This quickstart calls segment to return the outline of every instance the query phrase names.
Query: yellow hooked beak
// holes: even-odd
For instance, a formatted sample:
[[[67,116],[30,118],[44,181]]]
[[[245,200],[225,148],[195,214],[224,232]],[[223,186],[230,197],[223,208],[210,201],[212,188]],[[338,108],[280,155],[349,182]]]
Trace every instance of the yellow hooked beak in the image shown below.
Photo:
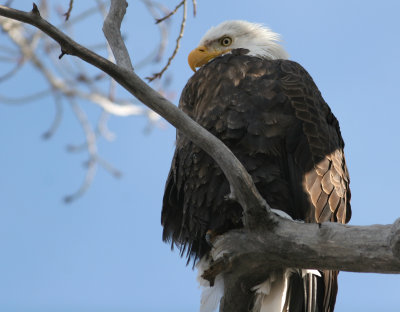
[[[191,51],[188,57],[188,61],[190,68],[194,71],[196,71],[196,68],[201,66],[207,63],[214,58],[230,51],[230,49],[226,50],[210,50],[206,47],[204,46],[200,46],[195,49]]]

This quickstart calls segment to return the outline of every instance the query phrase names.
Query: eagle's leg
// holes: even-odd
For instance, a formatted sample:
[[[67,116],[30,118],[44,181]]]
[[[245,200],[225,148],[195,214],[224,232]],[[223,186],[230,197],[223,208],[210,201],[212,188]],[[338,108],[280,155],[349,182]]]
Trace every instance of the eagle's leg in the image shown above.
[[[217,231],[209,229],[206,233],[205,238],[206,241],[211,248],[213,248],[213,242],[218,235]]]

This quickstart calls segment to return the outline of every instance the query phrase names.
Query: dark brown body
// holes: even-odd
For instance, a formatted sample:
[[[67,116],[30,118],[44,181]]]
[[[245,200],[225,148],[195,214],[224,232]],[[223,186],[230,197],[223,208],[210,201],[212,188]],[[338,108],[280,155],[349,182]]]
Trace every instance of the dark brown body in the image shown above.
[[[204,66],[190,79],[182,93],[179,107],[197,122],[219,138],[230,148],[250,173],[259,192],[273,208],[283,210],[293,218],[311,222],[331,221],[344,223],[348,222],[351,216],[349,178],[343,152],[344,145],[338,123],[310,76],[299,64],[286,60],[268,60],[240,54],[230,54],[218,58]],[[205,239],[206,231],[211,230],[221,233],[241,226],[241,206],[225,198],[229,193],[229,185],[222,172],[211,158],[182,134],[178,132],[176,150],[166,185],[162,211],[163,239],[177,246],[190,258],[199,259],[211,249]],[[337,289],[337,272],[327,271],[313,281],[306,281],[299,277],[292,279],[292,295],[302,296],[289,311],[307,311],[305,302],[313,295],[312,311],[333,311]]]

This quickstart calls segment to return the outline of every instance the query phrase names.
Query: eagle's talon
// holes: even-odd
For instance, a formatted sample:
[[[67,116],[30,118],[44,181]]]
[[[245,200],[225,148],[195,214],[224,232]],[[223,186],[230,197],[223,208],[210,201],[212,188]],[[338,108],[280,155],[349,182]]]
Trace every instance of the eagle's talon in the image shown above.
[[[212,248],[214,247],[213,245],[213,241],[214,241],[217,235],[217,233],[216,232],[212,230],[208,230],[205,235],[205,239],[209,246]]]

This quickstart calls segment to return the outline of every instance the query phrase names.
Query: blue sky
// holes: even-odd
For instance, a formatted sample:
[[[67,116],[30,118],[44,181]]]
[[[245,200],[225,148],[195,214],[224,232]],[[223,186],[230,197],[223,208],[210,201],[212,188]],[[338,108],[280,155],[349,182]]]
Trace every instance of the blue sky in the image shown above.
[[[147,123],[145,117],[111,118],[109,126],[118,135],[114,143],[99,141],[100,154],[123,172],[123,178],[116,180],[100,168],[92,186],[82,198],[69,205],[62,203],[63,196],[74,191],[80,185],[85,173],[82,164],[88,157],[83,154],[68,154],[65,150],[66,144],[83,142],[83,135],[66,102],[61,127],[50,141],[42,141],[41,135],[51,123],[55,108],[50,97],[22,106],[0,105],[0,172],[0,311],[15,312],[58,311],[62,312],[143,311],[198,311],[200,293],[195,280],[195,274],[175,252],[161,242],[160,210],[164,184],[174,148],[175,130],[170,126],[144,134]],[[304,66],[312,76],[340,122],[346,145],[345,151],[351,178],[353,216],[350,224],[362,225],[393,222],[400,214],[396,204],[399,185],[400,108],[398,96],[400,64],[399,18],[400,2],[394,0],[378,2],[366,1],[218,1],[198,1],[198,14],[195,19],[189,14],[185,33],[179,53],[169,71],[173,79],[170,89],[179,94],[192,73],[186,62],[187,55],[208,28],[228,19],[243,19],[266,24],[281,34],[291,58]],[[400,276],[341,272],[336,311],[398,311],[398,294]],[[134,63],[142,58],[157,42],[157,30],[140,3],[131,1],[123,28]],[[0,85],[0,95],[19,96],[45,88],[40,76],[27,65],[21,75]],[[80,43],[89,44],[102,41],[100,17],[79,25],[73,35]],[[101,111],[91,103],[81,105],[94,121]],[[31,9],[31,1],[13,1],[21,9]],[[143,78],[156,69],[138,71]],[[49,1],[51,8],[57,3],[66,5],[67,1]],[[75,13],[84,9],[76,2]],[[165,1],[171,9],[176,1]],[[5,70],[4,63],[0,63],[0,73]],[[0,33],[0,43],[5,39],[5,35]]]

